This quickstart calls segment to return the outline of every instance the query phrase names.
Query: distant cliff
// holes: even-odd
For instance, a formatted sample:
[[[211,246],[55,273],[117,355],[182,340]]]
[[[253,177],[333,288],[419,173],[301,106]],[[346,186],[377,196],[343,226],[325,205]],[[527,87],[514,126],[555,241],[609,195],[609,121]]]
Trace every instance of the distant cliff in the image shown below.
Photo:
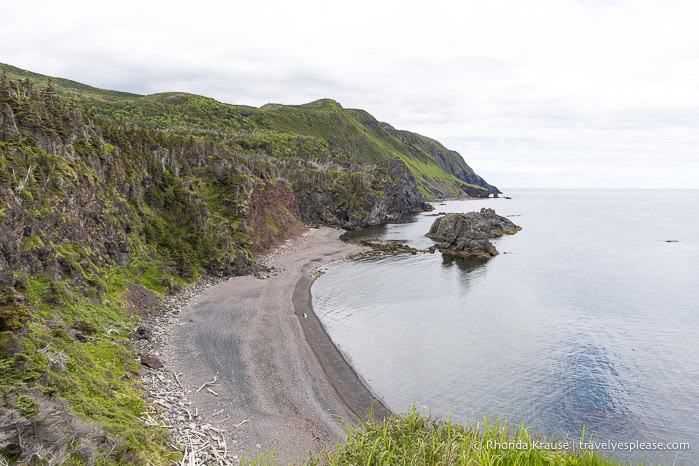
[[[473,196],[485,196],[500,192],[474,172],[457,152],[449,150],[437,141],[415,133],[397,130],[387,123],[380,122],[364,110],[346,109],[332,99],[323,99],[303,105],[268,104],[260,108],[224,104],[209,98],[185,93],[171,92],[144,96],[116,91],[104,90],[60,78],[52,78],[57,93],[68,97],[89,108],[95,117],[123,125],[182,132],[219,141],[235,150],[285,157],[291,154],[323,162],[334,161],[353,162],[365,165],[396,159],[402,160],[416,179],[421,193],[427,200],[468,195]],[[0,64],[0,71],[6,71],[13,79],[26,79],[36,84],[45,85],[49,77]],[[303,140],[298,148],[295,139],[299,137]]]

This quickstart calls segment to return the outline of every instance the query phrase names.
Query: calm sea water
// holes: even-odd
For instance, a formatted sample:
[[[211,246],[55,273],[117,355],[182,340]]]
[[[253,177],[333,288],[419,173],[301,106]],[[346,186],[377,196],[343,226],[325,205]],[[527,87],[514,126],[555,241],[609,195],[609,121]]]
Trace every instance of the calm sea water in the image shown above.
[[[691,442],[690,452],[618,452],[613,455],[621,460],[699,463],[699,190],[660,190],[654,191],[520,190],[507,192],[513,199],[456,201],[436,206],[436,212],[466,212],[490,206],[524,228],[515,235],[493,240],[501,254],[489,260],[456,260],[440,255],[404,255],[330,264],[328,273],[317,280],[312,288],[314,306],[330,335],[374,393],[395,410],[408,410],[413,404],[454,421],[474,422],[499,415],[513,423],[523,422],[541,433],[579,437],[583,426],[590,427],[594,441]],[[435,217],[417,213],[415,223],[374,227],[348,234],[353,237],[399,239],[421,249],[434,243],[424,236]]]

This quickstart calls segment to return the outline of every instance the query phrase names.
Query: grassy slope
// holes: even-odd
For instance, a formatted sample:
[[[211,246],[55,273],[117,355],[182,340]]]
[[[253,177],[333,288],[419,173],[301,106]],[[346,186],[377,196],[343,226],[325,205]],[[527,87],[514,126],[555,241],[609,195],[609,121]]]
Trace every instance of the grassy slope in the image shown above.
[[[77,437],[65,446],[70,464],[82,464],[81,441],[91,444],[90,451],[102,459],[100,464],[166,464],[177,455],[168,449],[166,432],[146,427],[138,418],[145,409],[138,376],[140,368],[127,344],[139,320],[129,314],[129,287],[138,284],[161,299],[171,284],[181,285],[232,261],[248,257],[252,239],[242,217],[252,185],[260,182],[230,150],[176,134],[91,125],[64,99],[52,99],[41,93],[27,92],[21,98],[16,91],[9,99],[0,92],[0,107],[13,110],[19,131],[0,142],[0,222],[4,257],[9,257],[16,284],[0,291],[0,413],[16,410],[40,430],[46,429],[45,407],[68,405],[74,432],[67,426],[48,426]],[[120,265],[111,258],[104,244],[116,241],[130,248],[128,264]],[[20,455],[16,447],[1,445],[0,456],[11,459]],[[51,137],[63,141],[58,151],[38,142]],[[77,329],[91,340],[83,344],[70,335]],[[208,164],[199,165],[195,159],[206,151]],[[97,428],[85,428],[85,436],[77,429],[88,424]],[[168,154],[163,160],[154,154]],[[14,253],[11,244],[19,245]]]
[[[347,159],[369,164],[399,158],[406,163],[420,185],[421,192],[428,199],[463,195],[460,185],[484,190],[489,187],[464,161],[458,153],[450,151],[434,140],[406,131],[398,131],[378,121],[366,111],[342,108],[340,104],[330,99],[323,99],[303,105],[268,104],[260,108],[224,104],[210,98],[179,92],[160,93],[146,96],[99,89],[60,78],[53,78],[53,83],[61,95],[69,96],[88,106],[98,115],[122,124],[161,129],[194,131],[224,139],[242,131],[271,131],[312,137],[327,143],[333,151]],[[5,70],[14,79],[29,79],[44,86],[49,77],[0,64],[0,71]],[[440,161],[431,154],[436,151],[442,154]],[[462,173],[467,176],[475,182],[466,182]]]
[[[523,426],[510,426],[497,420],[493,424],[486,418],[483,425],[467,426],[432,419],[413,411],[379,422],[370,421],[363,423],[356,429],[347,428],[347,440],[331,451],[312,457],[305,463],[314,465],[321,464],[339,465],[356,464],[379,465],[573,465],[612,465],[617,463],[592,452],[574,452],[541,447],[536,442],[554,444],[562,439],[533,439]],[[509,442],[515,444],[518,448],[511,448]]]
[[[101,89],[63,78],[52,78],[53,83],[62,95],[66,96],[87,97],[97,99],[114,101],[141,97],[137,94]],[[0,64],[0,72],[6,71],[11,79],[28,79],[36,84],[45,85],[49,77],[48,76],[21,69],[8,64]]]
[[[32,311],[25,315],[26,327],[18,333],[0,331],[0,404],[16,407],[28,419],[38,417],[39,406],[34,399],[50,401],[59,397],[66,401],[78,418],[98,423],[105,433],[117,447],[112,456],[138,454],[138,461],[150,460],[159,462],[171,455],[166,451],[166,438],[163,432],[144,428],[137,419],[146,408],[138,384],[139,365],[133,361],[133,354],[120,344],[114,344],[114,339],[127,341],[138,322],[126,312],[127,283],[138,283],[160,296],[164,294],[163,280],[182,281],[177,275],[165,270],[173,269],[156,245],[143,242],[136,233],[129,238],[136,246],[131,263],[127,267],[97,266],[88,259],[98,252],[81,243],[61,243],[48,232],[38,231],[36,236],[25,237],[20,248],[27,254],[40,247],[70,266],[70,277],[65,279],[50,278],[46,275],[32,276],[16,270],[17,286],[26,296],[26,303],[13,306]],[[93,169],[81,163],[79,167],[81,176],[73,178],[76,168],[30,145],[13,145],[0,142],[0,165],[4,171],[25,172],[29,166],[54,165],[50,175],[63,177],[65,184],[60,190],[48,190],[32,178],[23,194],[26,220],[43,217],[50,218],[64,193],[71,192],[73,183],[89,183],[88,179],[100,179]],[[65,330],[78,327],[93,340],[94,344],[78,344]],[[71,223],[78,221],[69,214],[63,214],[58,222]],[[109,197],[118,202],[119,195],[105,188],[105,203]],[[44,200],[41,205],[33,202],[42,188]],[[15,148],[21,149],[27,161],[13,155]],[[13,310],[11,306],[0,306],[3,316]],[[85,283],[81,288],[73,285],[75,280]],[[151,221],[158,223],[164,221],[154,216]],[[12,451],[1,451],[11,459]]]

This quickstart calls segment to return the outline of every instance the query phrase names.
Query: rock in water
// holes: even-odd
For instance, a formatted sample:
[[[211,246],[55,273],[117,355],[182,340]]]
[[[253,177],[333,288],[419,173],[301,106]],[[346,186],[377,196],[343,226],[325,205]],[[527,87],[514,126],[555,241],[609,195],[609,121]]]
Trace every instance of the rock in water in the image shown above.
[[[502,236],[506,234],[513,234],[522,229],[507,218],[497,215],[493,209],[482,208],[480,212],[458,213],[450,213],[435,220],[426,236],[433,239],[441,241],[437,246],[442,253],[460,256],[492,257],[499,253],[488,239]]]

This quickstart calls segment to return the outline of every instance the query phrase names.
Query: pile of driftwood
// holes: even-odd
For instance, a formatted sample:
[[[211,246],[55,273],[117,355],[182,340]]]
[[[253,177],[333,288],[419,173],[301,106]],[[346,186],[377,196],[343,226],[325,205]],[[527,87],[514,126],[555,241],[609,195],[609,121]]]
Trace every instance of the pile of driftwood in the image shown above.
[[[182,460],[178,464],[182,466],[219,465],[231,465],[238,464],[237,456],[228,451],[224,430],[204,421],[187,396],[190,391],[196,393],[205,390],[213,396],[219,396],[213,388],[219,385],[217,376],[213,379],[189,390],[185,388],[181,380],[182,374],[172,372],[147,370],[142,378],[152,406],[140,416],[142,421],[149,426],[168,429],[172,437],[171,447],[183,453]],[[211,416],[216,424],[229,420],[230,416],[226,416],[223,409]],[[236,429],[250,421],[246,419],[234,425]]]

